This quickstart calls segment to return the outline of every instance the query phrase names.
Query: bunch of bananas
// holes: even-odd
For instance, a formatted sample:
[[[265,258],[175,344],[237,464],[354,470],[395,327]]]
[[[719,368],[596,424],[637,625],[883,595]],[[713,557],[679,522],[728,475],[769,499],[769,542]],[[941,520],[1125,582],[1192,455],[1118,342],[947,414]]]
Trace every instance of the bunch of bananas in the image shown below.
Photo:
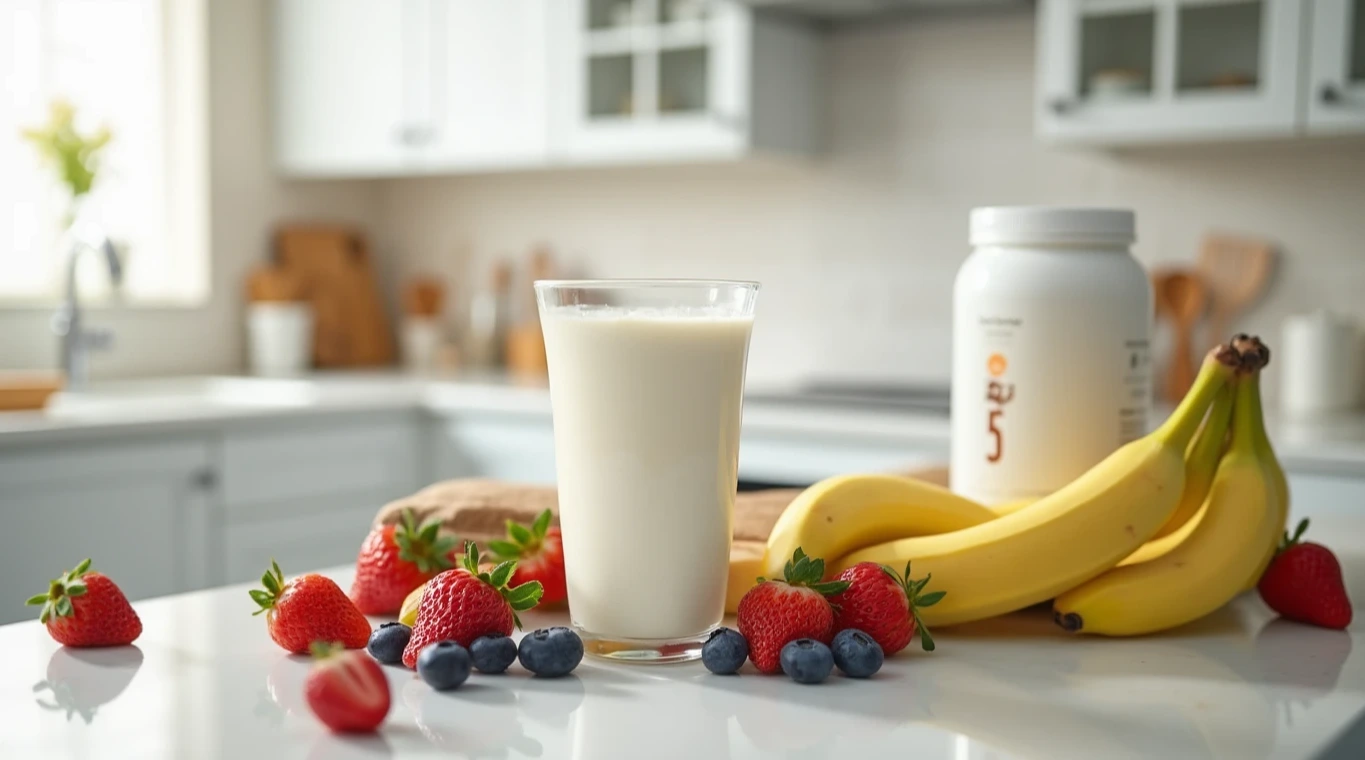
[[[1259,339],[1240,335],[1207,355],[1194,385],[1170,417],[1153,433],[1127,444],[1059,491],[1035,501],[990,509],[928,483],[890,476],[853,475],[830,479],[809,488],[786,509],[771,534],[763,562],[766,575],[774,576],[799,545],[810,555],[829,557],[836,572],[865,560],[897,567],[911,561],[917,577],[933,574],[933,587],[950,592],[940,603],[919,612],[931,628],[984,619],[1052,600],[1056,622],[1069,631],[1117,636],[1144,634],[1182,625],[1212,612],[1255,583],[1271,558],[1289,510],[1287,485],[1263,427],[1258,376],[1270,353]]]

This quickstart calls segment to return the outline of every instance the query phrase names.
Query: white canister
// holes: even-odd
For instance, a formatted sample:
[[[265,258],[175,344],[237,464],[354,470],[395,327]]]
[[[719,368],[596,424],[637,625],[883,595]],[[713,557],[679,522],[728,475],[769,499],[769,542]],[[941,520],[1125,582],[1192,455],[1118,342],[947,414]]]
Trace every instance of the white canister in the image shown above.
[[[1068,483],[1123,444],[1145,434],[1151,400],[1149,346],[1154,301],[1147,274],[1130,253],[1135,224],[1132,211],[1112,209],[1025,207],[975,208],[970,217],[970,240],[974,249],[957,274],[954,294],[951,489],[987,505],[1045,495]]]
[[[1361,352],[1359,331],[1354,323],[1325,311],[1291,317],[1285,320],[1282,330],[1282,345],[1273,363],[1282,368],[1281,406],[1287,415],[1300,417],[1353,409],[1360,400]]]
[[[300,374],[311,368],[313,327],[312,311],[308,304],[296,302],[257,302],[249,305],[247,312],[250,368],[252,373],[259,376],[286,376]]]

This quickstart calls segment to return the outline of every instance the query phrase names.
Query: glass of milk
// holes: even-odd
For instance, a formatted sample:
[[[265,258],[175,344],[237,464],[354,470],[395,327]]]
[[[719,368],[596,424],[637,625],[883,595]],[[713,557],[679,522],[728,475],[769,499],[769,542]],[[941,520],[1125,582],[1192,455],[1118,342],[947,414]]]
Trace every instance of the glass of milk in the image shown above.
[[[603,280],[599,281],[536,281],[535,286],[547,356],[553,413],[559,501],[571,621],[589,653],[626,661],[671,662],[699,658],[702,644],[723,618],[735,494],[744,378],[758,283],[688,280]]]

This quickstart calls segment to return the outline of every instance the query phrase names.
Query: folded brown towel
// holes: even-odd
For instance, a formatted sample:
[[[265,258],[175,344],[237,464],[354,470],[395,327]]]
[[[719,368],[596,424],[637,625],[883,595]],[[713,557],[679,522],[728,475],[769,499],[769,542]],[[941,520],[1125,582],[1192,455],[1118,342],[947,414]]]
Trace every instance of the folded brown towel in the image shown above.
[[[546,508],[557,514],[557,493],[554,487],[528,485],[485,479],[458,479],[435,483],[410,496],[398,499],[382,507],[375,518],[375,525],[399,523],[404,509],[413,509],[419,522],[435,517],[459,538],[482,543],[505,536],[505,524],[508,519],[528,525]],[[737,494],[733,536],[735,540],[765,542],[782,512],[802,489],[772,489]],[[910,476],[947,486],[947,471],[940,468],[904,473]]]

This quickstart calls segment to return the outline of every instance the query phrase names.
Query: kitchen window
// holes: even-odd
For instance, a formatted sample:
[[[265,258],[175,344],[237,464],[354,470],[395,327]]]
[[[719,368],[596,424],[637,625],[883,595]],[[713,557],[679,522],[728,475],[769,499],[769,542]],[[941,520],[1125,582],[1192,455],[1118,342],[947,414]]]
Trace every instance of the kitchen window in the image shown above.
[[[87,135],[106,126],[113,137],[103,151],[93,186],[80,202],[80,217],[101,227],[123,252],[125,276],[116,301],[129,304],[201,304],[208,294],[204,0],[5,0],[0,7],[0,76],[9,97],[0,102],[0,305],[49,305],[62,295],[67,254],[62,248],[63,219],[71,208],[69,191],[21,131],[46,126],[54,102],[66,102],[74,109],[76,130]],[[94,257],[86,257],[77,275],[83,298],[110,296],[108,277]]]

